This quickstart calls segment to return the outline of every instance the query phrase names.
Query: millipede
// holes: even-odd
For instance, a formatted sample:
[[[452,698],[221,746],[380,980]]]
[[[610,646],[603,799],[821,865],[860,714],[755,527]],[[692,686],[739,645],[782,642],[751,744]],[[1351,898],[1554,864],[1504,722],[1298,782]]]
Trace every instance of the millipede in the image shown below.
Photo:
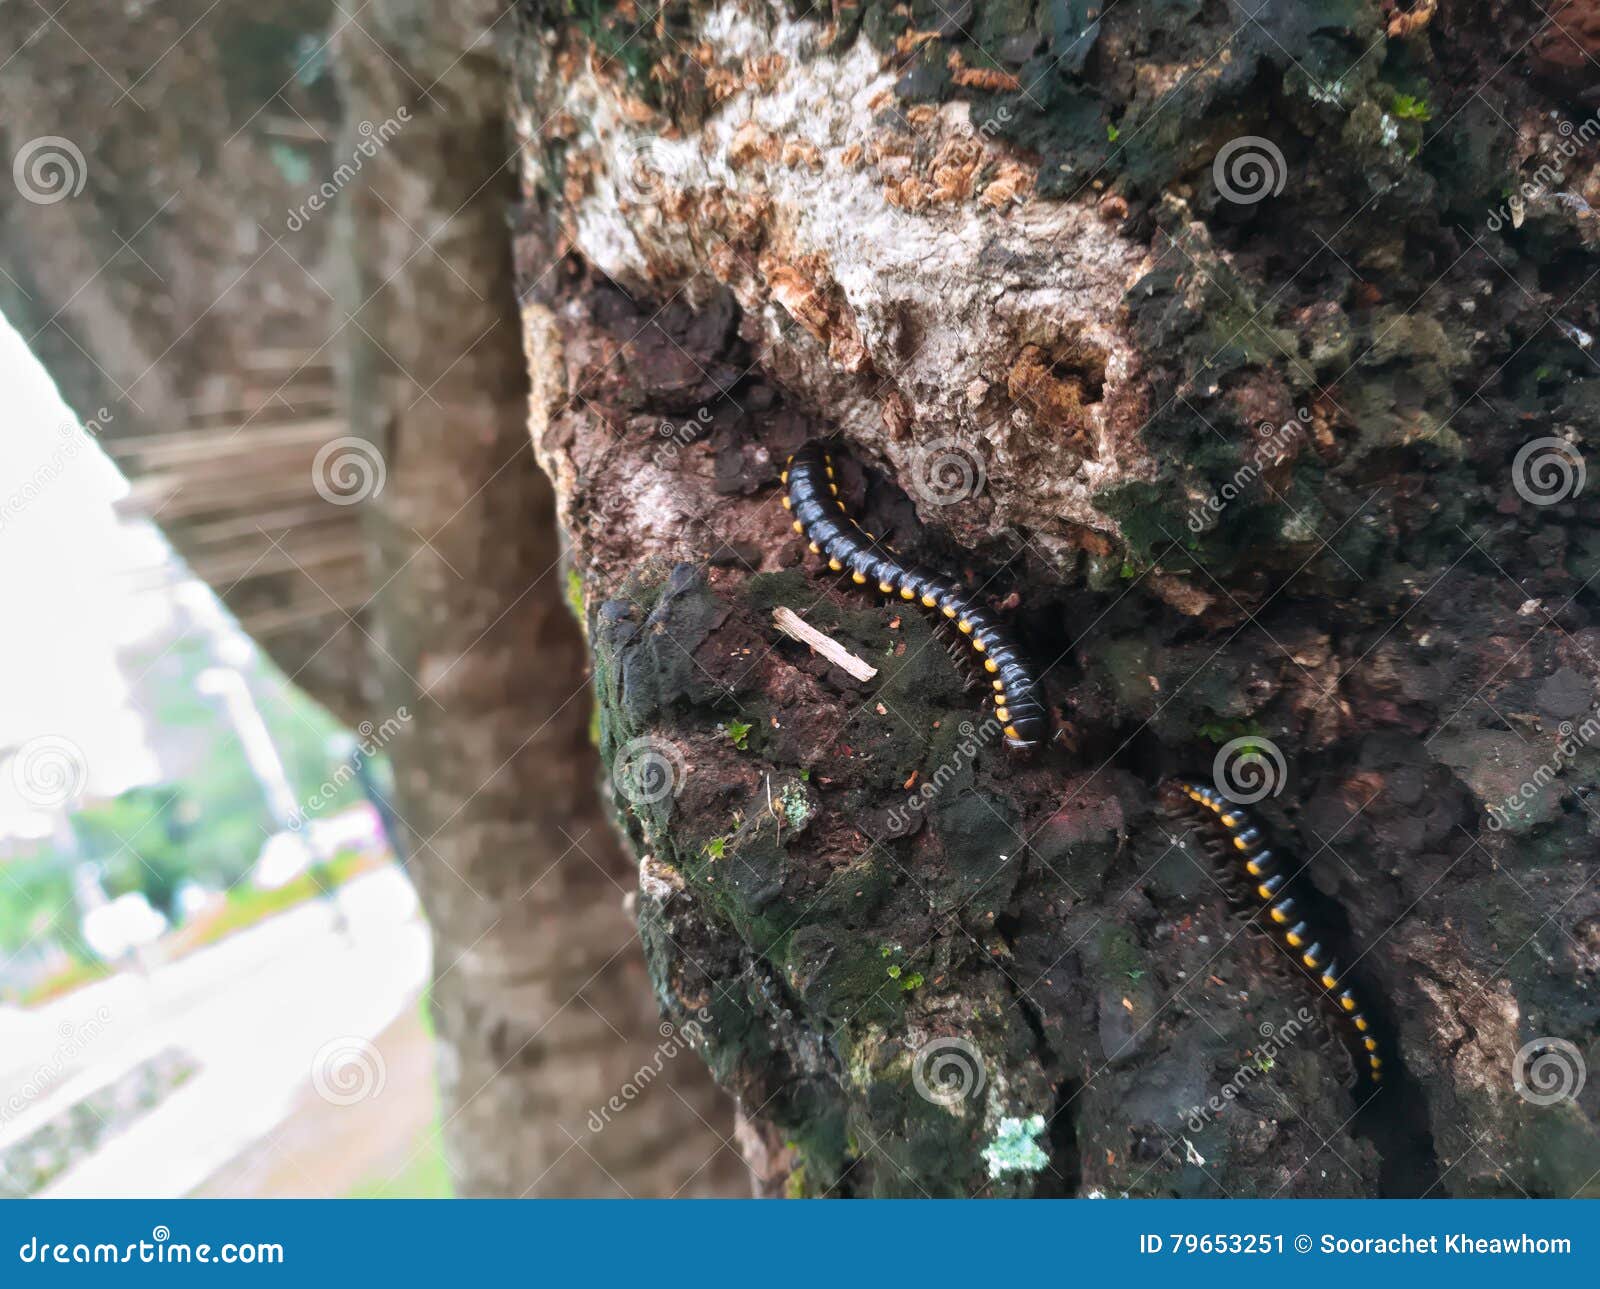
[[[1385,1066],[1373,1023],[1342,968],[1327,945],[1328,935],[1317,931],[1301,907],[1303,896],[1293,893],[1293,876],[1285,859],[1264,844],[1264,832],[1248,811],[1212,787],[1187,778],[1166,779],[1159,787],[1160,802],[1170,816],[1190,822],[1205,840],[1209,852],[1235,863],[1250,906],[1249,920],[1263,926],[1328,998],[1347,1023],[1351,1046],[1365,1059],[1358,1064],[1372,1084],[1381,1083]]]
[[[790,456],[780,478],[786,489],[781,503],[792,515],[793,527],[834,573],[847,573],[853,583],[931,610],[970,647],[969,659],[989,681],[1008,748],[1031,754],[1049,739],[1050,717],[1038,678],[1009,631],[956,582],[901,558],[890,546],[859,526],[849,515],[839,493],[832,454],[822,443],[812,442]],[[1348,1044],[1358,1055],[1357,1067],[1371,1084],[1381,1083],[1386,1068],[1372,1019],[1327,944],[1331,937],[1315,930],[1286,861],[1265,845],[1264,832],[1248,811],[1212,787],[1190,778],[1174,777],[1160,782],[1157,795],[1166,813],[1191,825],[1212,855],[1228,858],[1248,921],[1266,930],[1343,1017]]]
[[[787,490],[781,504],[792,513],[794,531],[806,537],[813,552],[824,557],[831,571],[848,574],[855,585],[875,586],[879,593],[915,603],[937,614],[966,641],[980,674],[988,680],[1007,747],[1018,753],[1031,753],[1049,738],[1050,720],[1035,673],[1009,631],[957,583],[916,564],[903,562],[892,548],[861,528],[848,514],[839,496],[831,454],[821,443],[809,443],[789,458],[781,479]]]

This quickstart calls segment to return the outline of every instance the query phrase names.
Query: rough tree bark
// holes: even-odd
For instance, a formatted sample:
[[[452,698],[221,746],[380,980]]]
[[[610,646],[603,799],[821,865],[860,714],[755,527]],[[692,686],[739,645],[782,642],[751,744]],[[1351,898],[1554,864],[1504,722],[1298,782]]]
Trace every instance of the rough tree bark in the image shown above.
[[[1576,1078],[1595,1059],[1600,931],[1595,496],[1576,485],[1600,425],[1595,243],[1600,234],[1594,6],[1390,3],[1018,2],[525,4],[516,57],[525,200],[517,250],[536,442],[581,572],[608,759],[641,867],[641,923],[655,986],[675,1016],[706,1015],[708,1064],[753,1118],[779,1188],[806,1194],[1595,1194],[1600,1081]],[[1359,1115],[1337,1058],[1288,1025],[1310,998],[1263,944],[1239,936],[1207,865],[1153,810],[1156,782],[1245,752],[1271,776],[1258,810],[1342,916],[1395,1029],[1407,1075]],[[777,506],[780,464],[802,440],[832,435],[847,445],[841,494],[867,526],[1007,611],[1045,669],[1062,735],[1031,765],[1007,761],[920,615],[824,576]],[[880,670],[861,684],[773,629],[772,608],[786,605]],[[1539,1095],[1552,1053],[1567,1061],[1565,1095]]]
[[[286,672],[354,725],[410,714],[386,748],[398,771],[396,804],[412,836],[412,867],[434,935],[444,1130],[454,1181],[464,1195],[744,1194],[748,1173],[725,1140],[733,1125],[727,1101],[658,1016],[625,904],[633,881],[598,801],[581,635],[565,604],[551,493],[526,441],[526,393],[504,217],[512,193],[503,64],[495,56],[499,7],[372,3],[349,12],[314,0],[261,13],[258,5],[189,0],[150,11],[32,11],[6,26],[0,89],[9,180],[0,190],[4,253],[0,300],[78,410],[112,409],[104,439],[115,453],[178,430],[203,395],[237,407],[239,374],[263,347],[305,354],[305,364],[343,366],[348,425],[329,426],[324,478],[280,442],[296,372],[263,404],[189,433],[189,453],[214,451],[228,513],[177,534],[182,553],[199,562],[207,527],[252,544],[212,586],[249,623],[252,610],[283,611],[308,590],[314,611],[262,643]],[[359,584],[343,589],[307,552],[319,527],[363,512],[372,541],[358,550]],[[355,484],[371,501],[359,511],[319,494],[316,483]],[[303,493],[289,518],[262,481],[282,475]],[[351,434],[377,446],[382,456],[343,444]],[[283,576],[252,577],[277,560]]]

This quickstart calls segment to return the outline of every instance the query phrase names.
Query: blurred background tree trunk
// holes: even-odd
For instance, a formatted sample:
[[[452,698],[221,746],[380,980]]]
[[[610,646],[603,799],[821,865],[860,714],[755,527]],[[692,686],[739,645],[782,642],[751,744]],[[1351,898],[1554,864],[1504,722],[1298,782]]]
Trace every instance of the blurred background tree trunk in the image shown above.
[[[0,301],[80,413],[112,412],[101,440],[134,482],[133,506],[151,515],[287,674],[353,726],[410,715],[386,749],[398,773],[396,801],[435,945],[434,1009],[448,1159],[461,1194],[742,1194],[747,1173],[725,1144],[732,1111],[676,1032],[663,1031],[625,903],[636,882],[599,802],[582,636],[566,604],[551,492],[528,447],[524,376],[509,266],[506,209],[512,186],[495,6],[372,4],[352,14],[316,0],[274,8],[194,1],[131,17],[121,10],[8,20],[0,89],[5,156],[64,157],[66,192],[46,201],[8,181],[0,195],[5,254]],[[632,1087],[624,1112],[591,1117]]]
[[[383,707],[412,712],[412,735],[395,745],[400,807],[413,838],[411,867],[436,934],[435,1006],[452,1168],[466,1193],[691,1195],[737,1192],[745,1174],[736,1152],[723,1146],[732,1131],[730,1107],[692,1057],[669,1063],[661,1084],[619,1115],[605,1106],[630,1085],[658,1078],[659,1049],[671,1055],[684,1044],[663,1029],[627,908],[637,885],[593,788],[598,779],[585,645],[572,609],[564,601],[565,575],[547,477],[535,461],[527,431],[527,382],[513,292],[507,214],[514,191],[504,74],[492,31],[499,6],[442,6],[425,25],[405,5],[379,2],[338,38],[338,64],[346,98],[341,154],[352,154],[371,135],[369,128],[409,103],[411,119],[340,208],[347,270],[339,275],[339,308],[352,318],[347,402],[353,433],[378,445],[389,470],[385,489],[375,498],[374,532],[384,574],[375,601]]]

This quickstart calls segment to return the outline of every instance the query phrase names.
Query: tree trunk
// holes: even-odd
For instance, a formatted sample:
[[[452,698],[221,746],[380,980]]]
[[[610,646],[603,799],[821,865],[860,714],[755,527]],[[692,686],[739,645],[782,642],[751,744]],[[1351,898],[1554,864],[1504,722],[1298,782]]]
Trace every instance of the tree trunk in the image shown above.
[[[679,1020],[704,1024],[706,1061],[751,1118],[771,1187],[807,1194],[1459,1195],[1595,1193],[1600,1087],[1581,1076],[1596,1055],[1600,931],[1595,501],[1581,468],[1600,426],[1594,333],[1600,123],[1564,71],[1562,41],[1593,41],[1587,4],[1559,31],[1537,5],[1213,4],[725,3],[611,9],[525,4],[516,58],[524,206],[517,259],[538,448],[581,575],[600,703],[601,742],[642,868],[640,915],[651,977]],[[845,508],[904,554],[963,581],[976,602],[1010,621],[1041,667],[1058,734],[1031,763],[1008,758],[915,604],[884,603],[821,567],[778,506],[783,461],[806,440],[832,437]],[[1341,1023],[1269,943],[1240,935],[1210,859],[1156,810],[1156,786],[1178,772],[1243,793],[1349,943],[1395,1048],[1389,1079],[1359,1113],[1340,1046],[1310,1040]],[[864,683],[776,630],[784,606],[878,670]]]
[[[409,735],[392,745],[401,806],[412,841],[412,868],[434,931],[436,964],[432,1003],[438,1027],[451,1168],[462,1193],[485,1195],[710,1195],[740,1188],[746,1170],[724,1141],[733,1128],[726,1101],[688,1060],[664,1067],[686,1038],[661,1022],[626,909],[634,879],[593,791],[598,774],[582,635],[566,603],[551,488],[528,446],[526,388],[513,296],[505,212],[512,193],[503,68],[488,32],[499,7],[438,11],[420,28],[399,4],[369,8],[360,33],[340,33],[339,62],[347,104],[343,148],[354,157],[377,123],[409,104],[409,119],[339,209],[349,273],[340,280],[341,305],[355,321],[348,401],[354,435],[379,446],[387,480],[376,500],[378,545],[388,577],[378,593],[376,653],[387,709],[411,712]],[[606,1104],[625,1093],[624,1115]]]

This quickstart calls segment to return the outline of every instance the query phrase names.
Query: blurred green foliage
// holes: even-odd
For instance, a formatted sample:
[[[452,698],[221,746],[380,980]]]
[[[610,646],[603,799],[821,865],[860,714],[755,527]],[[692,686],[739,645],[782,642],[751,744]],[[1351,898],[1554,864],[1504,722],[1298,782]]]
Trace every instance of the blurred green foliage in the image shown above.
[[[113,798],[83,801],[54,840],[0,843],[0,960],[12,964],[0,971],[0,993],[32,993],[34,966],[49,949],[65,950],[72,965],[53,969],[49,985],[79,974],[91,979],[98,969],[79,934],[80,911],[74,898],[74,875],[82,864],[92,865],[109,897],[138,892],[175,925],[179,922],[179,891],[187,882],[229,893],[228,930],[343,881],[345,855],[306,877],[309,891],[291,882],[292,896],[250,889],[247,876],[277,824],[221,704],[199,691],[199,676],[218,661],[211,640],[195,633],[125,660],[130,675],[138,677],[137,689],[147,730],[164,765],[174,768],[170,782],[132,788]],[[298,801],[327,800],[316,815],[335,815],[364,799],[358,782],[349,775],[341,785],[334,775],[354,738],[259,655],[242,669]]]

